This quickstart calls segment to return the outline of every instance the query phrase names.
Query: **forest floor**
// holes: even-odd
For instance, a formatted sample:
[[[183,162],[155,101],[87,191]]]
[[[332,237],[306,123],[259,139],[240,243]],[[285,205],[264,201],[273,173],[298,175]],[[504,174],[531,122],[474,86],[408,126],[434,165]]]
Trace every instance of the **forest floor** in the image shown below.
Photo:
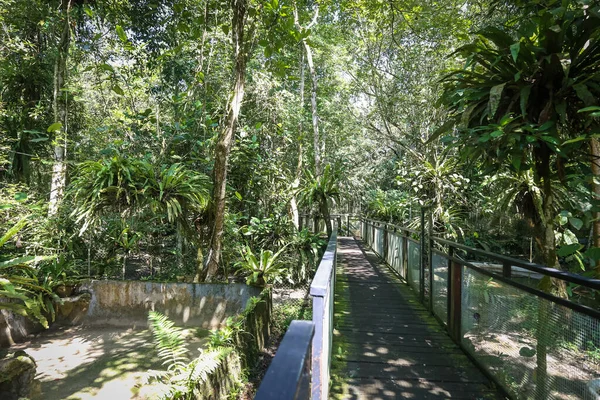
[[[14,347],[24,350],[34,358],[37,364],[37,378],[41,383],[41,392],[37,399],[55,398],[60,399],[137,399],[152,398],[151,394],[140,390],[150,369],[162,369],[153,344],[151,332],[147,329],[136,330],[111,327],[78,327],[52,329]],[[188,338],[189,348],[192,356],[196,356],[206,339],[195,338],[193,329],[186,329],[185,334]]]

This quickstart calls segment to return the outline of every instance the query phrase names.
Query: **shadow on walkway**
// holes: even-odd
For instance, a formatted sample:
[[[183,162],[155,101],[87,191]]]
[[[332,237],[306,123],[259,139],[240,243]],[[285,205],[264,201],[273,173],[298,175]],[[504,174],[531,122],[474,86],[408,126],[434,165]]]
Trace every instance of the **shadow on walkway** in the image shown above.
[[[338,255],[335,310],[332,376],[333,386],[330,397],[340,399],[367,399],[371,400],[404,398],[415,399],[440,399],[444,398],[473,399],[497,399],[501,398],[485,376],[474,366],[438,323],[419,302],[414,292],[380,262],[374,253],[364,250],[360,244],[352,238],[340,237],[338,241]]]

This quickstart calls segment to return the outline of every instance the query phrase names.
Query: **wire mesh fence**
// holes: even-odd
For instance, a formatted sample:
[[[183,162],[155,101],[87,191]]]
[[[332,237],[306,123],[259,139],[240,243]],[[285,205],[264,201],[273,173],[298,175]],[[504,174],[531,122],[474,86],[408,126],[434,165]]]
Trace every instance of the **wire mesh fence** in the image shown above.
[[[473,355],[485,369],[492,374],[507,392],[523,399],[598,399],[597,388],[600,375],[600,322],[596,319],[527,292],[463,266],[463,284],[461,332],[463,348]],[[545,372],[541,368],[540,361],[546,364]]]
[[[421,259],[421,248],[420,244],[413,240],[409,238],[407,246],[408,251],[407,264],[407,281],[410,286],[418,293],[420,293],[420,281]]]
[[[362,239],[419,294],[432,313],[447,327],[450,334],[512,399],[600,399],[600,314],[597,310],[578,303],[581,299],[568,300],[559,298],[539,290],[540,281],[545,276],[566,280],[570,288],[576,287],[590,299],[600,296],[600,281],[546,268],[433,237],[422,228],[421,233],[375,221],[363,219],[360,227]]]
[[[445,324],[447,324],[448,306],[448,280],[449,264],[450,260],[442,255],[434,252],[432,255],[432,260],[431,267],[433,272],[432,289],[432,312]]]

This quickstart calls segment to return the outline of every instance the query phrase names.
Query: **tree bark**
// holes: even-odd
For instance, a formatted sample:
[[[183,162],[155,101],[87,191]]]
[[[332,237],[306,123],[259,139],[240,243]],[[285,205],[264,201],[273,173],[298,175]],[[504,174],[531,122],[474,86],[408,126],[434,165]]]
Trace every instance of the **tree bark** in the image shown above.
[[[556,252],[556,243],[554,231],[554,196],[552,188],[549,165],[550,165],[550,152],[546,149],[541,149],[537,156],[537,182],[542,189],[543,197],[537,201],[538,205],[539,222],[537,228],[536,240],[546,266],[550,268],[561,269]],[[547,367],[547,353],[552,341],[551,333],[549,328],[552,305],[548,300],[539,299],[536,333],[537,340],[536,349],[536,399],[547,399],[549,394]],[[540,284],[542,290],[549,293],[551,292],[560,297],[566,298],[566,286],[564,281],[545,276]]]
[[[59,41],[56,61],[54,71],[54,82],[53,103],[54,123],[62,123],[60,130],[56,131],[53,155],[54,153],[54,163],[52,172],[50,196],[49,203],[48,216],[52,217],[56,215],[59,206],[64,196],[64,191],[66,183],[66,167],[68,128],[67,113],[67,93],[65,93],[63,99],[63,91],[65,86],[67,73],[67,61],[71,39],[70,22],[70,10],[72,0],[63,0],[61,6],[61,13],[64,19],[64,23]]]
[[[247,0],[231,0],[232,13],[232,35],[234,50],[234,83],[232,96],[228,108],[226,123],[219,135],[215,151],[215,160],[213,172],[212,217],[213,224],[209,248],[205,257],[203,269],[199,264],[195,280],[213,281],[216,277],[221,259],[222,245],[226,206],[226,187],[229,156],[241,106],[244,96],[247,55],[244,48],[244,26],[247,7]]]
[[[301,48],[300,69],[300,81],[299,85],[300,105],[300,114],[298,126],[298,156],[295,174],[295,178],[292,184],[292,197],[290,201],[290,205],[292,216],[292,222],[298,231],[300,226],[299,221],[299,211],[296,196],[296,192],[300,184],[303,162],[303,122],[304,100],[304,86],[305,82],[304,63],[304,54]]]
[[[315,175],[317,177],[321,175],[323,171],[322,166],[322,147],[318,123],[317,94],[318,82],[312,56],[312,50],[305,37],[302,42],[305,51],[312,84],[311,89],[311,104],[312,114],[313,136],[313,149],[314,153]],[[317,23],[319,12],[319,7],[317,3],[312,21],[304,28],[300,25],[297,6],[294,3],[294,22],[297,29],[301,31],[310,29]]]
[[[327,198],[323,197],[321,197],[319,205],[320,209],[322,216],[323,216],[328,237],[331,237],[332,231],[332,222],[330,216],[329,207],[327,202]]]
[[[312,83],[311,92],[312,123],[313,127],[313,149],[314,153],[315,175],[320,176],[323,172],[322,168],[321,153],[321,140],[319,130],[318,121],[317,98],[317,86],[318,84],[317,77],[312,57],[312,49],[304,39],[303,42],[307,58],[307,62]]]

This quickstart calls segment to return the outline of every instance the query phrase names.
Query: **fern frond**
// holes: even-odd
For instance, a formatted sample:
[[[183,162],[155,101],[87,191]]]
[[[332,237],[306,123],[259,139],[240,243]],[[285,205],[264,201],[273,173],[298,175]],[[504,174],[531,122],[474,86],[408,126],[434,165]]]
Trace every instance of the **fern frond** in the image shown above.
[[[187,350],[184,345],[183,332],[181,328],[175,326],[173,322],[164,315],[157,312],[151,311],[148,318],[151,326],[152,332],[157,348],[159,357],[163,364],[168,366],[168,370],[184,367],[189,361],[187,354]]]

